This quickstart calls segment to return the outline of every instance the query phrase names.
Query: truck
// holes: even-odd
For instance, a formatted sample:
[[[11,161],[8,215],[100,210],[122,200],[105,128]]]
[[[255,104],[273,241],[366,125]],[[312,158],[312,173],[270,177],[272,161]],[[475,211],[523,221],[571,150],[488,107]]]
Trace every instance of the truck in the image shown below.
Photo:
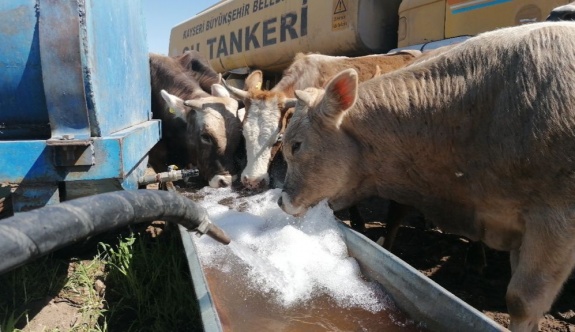
[[[231,84],[241,85],[241,78],[254,69],[263,70],[268,86],[280,78],[282,71],[289,66],[297,52],[313,52],[336,56],[355,56],[386,53],[400,49],[418,49],[423,51],[444,45],[458,42],[482,32],[504,27],[543,21],[554,7],[567,4],[567,0],[316,0],[223,0],[171,29],[169,55],[177,55],[190,50],[198,51],[207,58],[215,70],[235,79]]]

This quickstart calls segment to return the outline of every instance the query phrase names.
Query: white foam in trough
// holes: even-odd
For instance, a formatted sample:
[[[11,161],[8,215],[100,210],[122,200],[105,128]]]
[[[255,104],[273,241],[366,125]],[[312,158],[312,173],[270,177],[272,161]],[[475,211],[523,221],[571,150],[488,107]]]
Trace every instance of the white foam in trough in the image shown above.
[[[301,218],[295,218],[284,213],[277,205],[280,189],[270,190],[258,195],[241,198],[229,189],[215,189],[207,187],[198,192],[206,197],[199,203],[207,209],[212,221],[225,230],[233,242],[227,246],[218,243],[207,236],[195,239],[202,265],[214,268],[239,275],[246,273],[250,287],[266,293],[276,302],[284,307],[288,307],[304,303],[315,297],[328,295],[342,307],[359,307],[374,313],[394,306],[378,284],[365,281],[361,276],[357,262],[347,254],[347,249],[332,211],[325,202],[320,203]],[[228,206],[217,203],[225,199]]]

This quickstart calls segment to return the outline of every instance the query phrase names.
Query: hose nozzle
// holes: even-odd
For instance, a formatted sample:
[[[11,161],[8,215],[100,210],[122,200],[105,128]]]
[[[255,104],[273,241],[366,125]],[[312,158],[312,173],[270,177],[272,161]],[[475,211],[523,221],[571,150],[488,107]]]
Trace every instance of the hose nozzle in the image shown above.
[[[207,218],[197,227],[196,231],[202,234],[206,234],[215,240],[227,246],[231,241],[229,237],[221,228],[214,224]]]

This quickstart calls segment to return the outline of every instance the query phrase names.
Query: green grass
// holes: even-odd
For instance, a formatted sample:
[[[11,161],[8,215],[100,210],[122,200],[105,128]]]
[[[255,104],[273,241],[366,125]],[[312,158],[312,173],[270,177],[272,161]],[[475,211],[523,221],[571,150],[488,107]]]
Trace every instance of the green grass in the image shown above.
[[[25,327],[38,311],[55,298],[75,306],[82,317],[68,331],[201,331],[201,323],[197,309],[197,303],[177,227],[172,227],[154,239],[142,230],[131,232],[124,231],[108,237],[104,241],[90,244],[81,259],[62,252],[46,256],[0,276],[0,332],[17,331]],[[105,290],[94,285],[105,285]],[[55,328],[46,331],[60,331]]]
[[[103,244],[103,249],[106,254],[108,270],[107,283],[111,288],[106,295],[109,306],[107,316],[109,320],[109,331],[196,331],[201,330],[201,323],[197,309],[197,303],[188,270],[183,248],[178,233],[174,226],[173,230],[157,238],[142,239],[142,235],[131,236],[123,240],[115,248],[109,245]]]

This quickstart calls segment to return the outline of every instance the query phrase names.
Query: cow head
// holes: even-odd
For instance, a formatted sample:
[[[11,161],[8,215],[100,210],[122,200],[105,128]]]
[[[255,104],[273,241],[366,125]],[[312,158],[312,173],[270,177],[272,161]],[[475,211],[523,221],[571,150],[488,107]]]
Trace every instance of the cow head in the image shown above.
[[[247,77],[245,82],[247,91],[238,89],[223,83],[233,96],[243,101],[245,105],[245,114],[242,125],[242,130],[246,145],[247,163],[241,175],[241,182],[248,188],[255,189],[268,186],[269,182],[268,167],[276,152],[281,146],[281,138],[290,113],[289,109],[295,106],[295,98],[288,99],[283,93],[271,91],[261,91],[263,79],[262,71],[256,70]]]
[[[309,207],[328,197],[333,209],[339,209],[338,200],[347,197],[356,185],[357,165],[363,161],[359,160],[359,147],[353,138],[346,133],[340,126],[343,118],[348,110],[354,105],[357,98],[358,77],[354,70],[345,70],[330,80],[323,89],[310,88],[295,91],[298,100],[295,113],[287,127],[284,137],[283,153],[287,164],[287,173],[283,190],[278,203],[285,212],[294,215],[302,215]]]
[[[235,155],[241,140],[241,123],[236,115],[238,104],[236,100],[230,97],[226,89],[222,85],[214,84],[212,88],[212,96],[189,100],[183,100],[162,90],[162,96],[176,115],[184,118],[187,124],[186,137],[189,154],[192,158],[191,163],[197,166],[201,176],[208,181],[211,187],[225,187],[230,186],[233,180],[233,176],[236,172]]]
[[[572,3],[554,8],[546,19],[546,21],[575,21],[575,2],[572,2]]]

